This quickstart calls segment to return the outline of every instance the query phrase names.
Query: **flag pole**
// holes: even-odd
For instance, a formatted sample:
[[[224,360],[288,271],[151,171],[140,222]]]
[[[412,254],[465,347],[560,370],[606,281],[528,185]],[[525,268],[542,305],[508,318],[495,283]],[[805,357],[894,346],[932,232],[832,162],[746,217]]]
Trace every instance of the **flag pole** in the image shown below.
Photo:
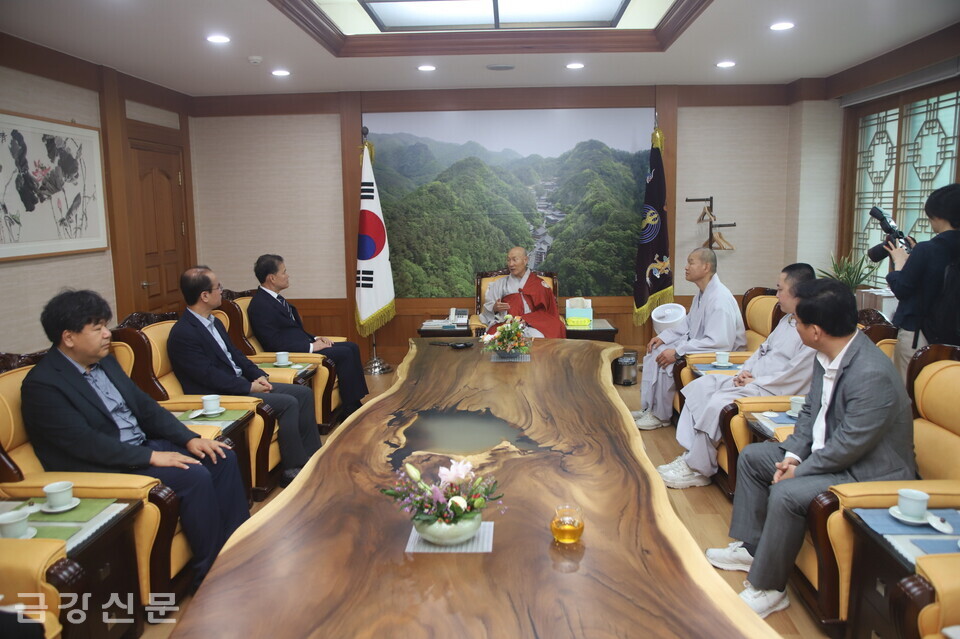
[[[373,145],[367,141],[368,128],[363,126],[361,130],[363,143],[360,203],[360,221],[358,231],[358,241],[356,294],[357,322],[358,331],[361,335],[370,337],[372,341],[372,357],[364,366],[364,374],[377,375],[391,372],[393,368],[378,356],[376,346],[376,331],[395,316],[393,277],[390,264],[386,230],[372,168],[373,154]]]
[[[392,372],[392,367],[384,360],[377,355],[376,344],[376,331],[371,333],[372,345],[372,358],[365,364],[364,369],[365,374],[378,375]]]

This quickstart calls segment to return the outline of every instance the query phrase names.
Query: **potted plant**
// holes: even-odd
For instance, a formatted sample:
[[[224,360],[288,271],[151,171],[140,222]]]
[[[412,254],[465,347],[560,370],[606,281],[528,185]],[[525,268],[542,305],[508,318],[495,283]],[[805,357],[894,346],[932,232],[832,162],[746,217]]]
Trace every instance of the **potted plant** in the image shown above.
[[[831,271],[818,269],[819,275],[840,281],[855,292],[857,288],[865,283],[875,272],[880,264],[873,264],[869,261],[867,255],[863,254],[859,259],[855,260],[850,256],[842,256],[838,258],[831,255]]]
[[[504,323],[498,326],[493,334],[487,334],[482,337],[484,351],[496,351],[501,359],[516,359],[522,354],[529,353],[532,339],[524,336],[523,332],[526,326],[525,322],[521,318],[506,314]]]
[[[493,502],[502,507],[501,494],[497,494],[498,484],[492,474],[484,477],[473,472],[472,464],[468,461],[452,461],[450,466],[439,470],[439,484],[427,484],[416,467],[408,463],[399,471],[393,487],[381,489],[381,492],[400,504],[403,511],[411,514],[415,529],[422,538],[431,543],[439,545],[455,545],[471,539],[480,529],[482,510]]]

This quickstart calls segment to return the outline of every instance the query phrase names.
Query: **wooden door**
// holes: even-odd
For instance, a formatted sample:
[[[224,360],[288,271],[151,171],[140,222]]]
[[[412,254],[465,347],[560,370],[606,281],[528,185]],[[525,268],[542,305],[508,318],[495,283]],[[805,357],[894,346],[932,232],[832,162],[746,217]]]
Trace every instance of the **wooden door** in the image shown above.
[[[180,148],[135,141],[131,141],[131,151],[135,169],[136,185],[133,195],[135,206],[131,212],[132,228],[142,249],[140,255],[134,255],[134,263],[140,262],[140,267],[132,279],[137,293],[137,310],[153,312],[177,311],[184,307],[179,289],[179,276],[189,266],[186,236],[187,231],[183,182],[182,153]]]

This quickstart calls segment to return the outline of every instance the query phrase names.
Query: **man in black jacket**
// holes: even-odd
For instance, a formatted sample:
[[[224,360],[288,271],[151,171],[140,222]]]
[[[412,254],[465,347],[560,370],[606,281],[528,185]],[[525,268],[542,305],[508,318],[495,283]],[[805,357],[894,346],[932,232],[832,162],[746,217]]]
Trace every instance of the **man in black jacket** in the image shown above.
[[[180,285],[187,308],[171,330],[167,343],[167,351],[175,374],[187,394],[209,394],[246,395],[258,397],[275,412],[278,424],[278,442],[284,471],[280,479],[281,486],[287,486],[320,446],[313,391],[305,386],[270,382],[267,375],[236,348],[230,340],[223,325],[212,313],[222,302],[222,287],[215,273],[205,266],[195,266],[181,274]]]
[[[22,415],[34,450],[46,471],[109,472],[140,474],[158,478],[179,496],[181,523],[194,555],[193,561],[198,583],[208,571],[224,542],[249,514],[236,456],[224,443],[200,438],[134,384],[109,353],[111,333],[105,326],[112,316],[108,303],[95,292],[67,290],[52,298],[41,313],[42,326],[53,345],[47,355],[27,374],[22,385]]]
[[[280,351],[310,353],[317,352],[329,358],[335,363],[344,415],[348,415],[360,407],[362,398],[368,393],[358,346],[351,342],[333,342],[324,337],[314,336],[306,332],[296,308],[283,298],[281,292],[289,287],[290,278],[282,256],[266,253],[257,259],[253,270],[261,286],[253,297],[248,308],[248,317],[255,335],[267,351]]]

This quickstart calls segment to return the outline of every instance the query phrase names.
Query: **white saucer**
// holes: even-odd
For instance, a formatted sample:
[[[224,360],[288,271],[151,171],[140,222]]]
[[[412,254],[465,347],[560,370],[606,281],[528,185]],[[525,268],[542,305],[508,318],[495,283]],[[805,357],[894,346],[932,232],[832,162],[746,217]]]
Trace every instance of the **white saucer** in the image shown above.
[[[292,366],[292,363],[281,364],[275,361],[273,364],[276,367],[288,367]]]
[[[58,508],[51,508],[45,503],[41,506],[40,510],[45,513],[52,514],[60,513],[68,511],[78,506],[81,502],[80,498],[74,497],[70,502],[63,506]]]
[[[737,365],[732,362],[728,362],[725,364],[715,361],[711,363],[711,364],[716,367],[725,368],[733,366]]]
[[[296,369],[300,369],[304,368],[304,365],[302,364],[295,364],[291,365],[291,368]]]
[[[790,417],[795,419],[799,417],[799,412],[786,411],[785,414]]]
[[[38,531],[35,527],[28,527],[24,535],[20,536],[19,539],[31,539],[36,536]]]
[[[897,505],[889,507],[888,511],[894,518],[903,523],[916,526],[929,524],[926,514],[921,518],[916,519],[903,515]]]
[[[765,411],[761,413],[764,417],[772,418],[776,417],[780,414],[774,411]]]
[[[208,417],[222,414],[226,409],[222,406],[212,411],[202,411],[201,414]]]

